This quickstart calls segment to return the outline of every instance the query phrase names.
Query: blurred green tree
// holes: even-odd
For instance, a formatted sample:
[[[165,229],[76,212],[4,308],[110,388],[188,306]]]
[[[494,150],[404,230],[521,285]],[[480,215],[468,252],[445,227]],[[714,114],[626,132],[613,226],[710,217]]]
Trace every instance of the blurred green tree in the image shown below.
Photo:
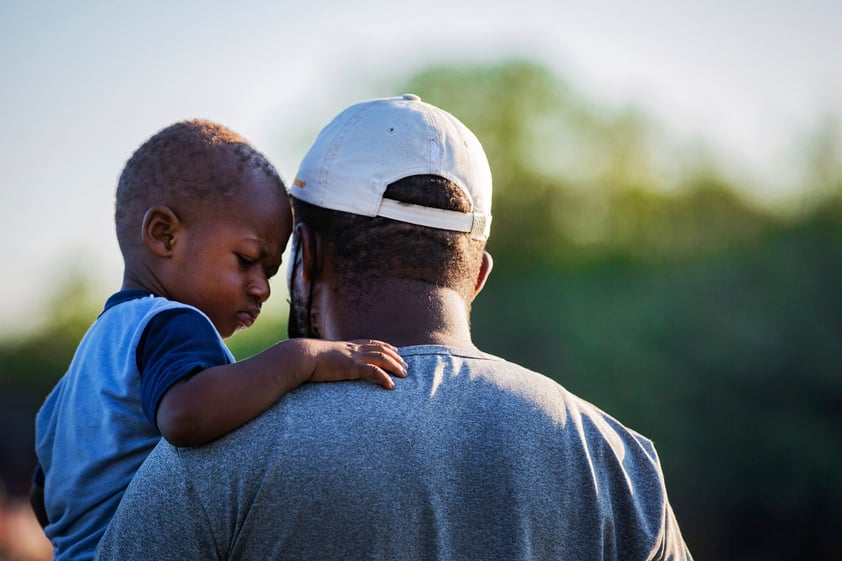
[[[759,239],[775,221],[737,197],[736,190],[710,165],[697,164],[704,159],[669,142],[647,116],[633,106],[617,109],[598,106],[584,99],[559,78],[531,62],[515,61],[491,67],[437,67],[418,74],[407,85],[407,90],[418,93],[426,100],[447,108],[474,130],[486,149],[494,177],[494,232],[489,247],[494,254],[503,257],[502,267],[541,264],[560,268],[613,255],[647,260],[685,257]]]

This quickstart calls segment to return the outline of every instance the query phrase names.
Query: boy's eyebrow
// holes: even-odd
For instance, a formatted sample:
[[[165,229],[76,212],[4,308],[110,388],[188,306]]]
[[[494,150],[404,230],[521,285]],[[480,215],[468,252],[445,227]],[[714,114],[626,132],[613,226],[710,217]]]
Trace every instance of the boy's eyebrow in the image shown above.
[[[239,241],[246,242],[258,245],[262,248],[266,248],[266,241],[261,238],[257,237],[249,236],[241,237]]]
[[[258,246],[259,253],[261,259],[272,255],[268,250],[266,241],[260,238],[252,237],[243,237],[240,241],[252,244]],[[279,254],[282,254],[283,250],[282,248]]]

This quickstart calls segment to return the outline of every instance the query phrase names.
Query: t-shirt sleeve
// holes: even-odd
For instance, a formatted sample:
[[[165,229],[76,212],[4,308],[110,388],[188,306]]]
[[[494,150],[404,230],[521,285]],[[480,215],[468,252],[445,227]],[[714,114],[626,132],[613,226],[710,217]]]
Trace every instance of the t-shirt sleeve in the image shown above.
[[[229,355],[213,326],[206,318],[194,310],[181,308],[162,312],[157,315],[148,323],[137,349],[137,364],[141,377],[141,401],[144,412],[151,423],[157,427],[156,414],[161,398],[172,385],[207,368],[230,363]]]

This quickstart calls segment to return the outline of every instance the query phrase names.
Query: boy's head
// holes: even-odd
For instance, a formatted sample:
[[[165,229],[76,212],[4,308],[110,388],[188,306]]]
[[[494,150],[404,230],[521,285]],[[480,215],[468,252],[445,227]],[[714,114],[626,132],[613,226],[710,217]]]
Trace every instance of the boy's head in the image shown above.
[[[126,164],[117,187],[115,217],[117,237],[125,263],[124,288],[141,288],[161,296],[195,306],[208,315],[222,336],[227,337],[240,328],[250,326],[269,294],[268,280],[277,270],[290,230],[290,207],[283,182],[267,159],[238,134],[218,124],[200,120],[178,122],[162,130],[140,146]]]
[[[173,124],[158,132],[138,148],[126,164],[119,179],[116,196],[115,218],[118,242],[123,253],[141,243],[140,229],[144,214],[150,206],[165,205],[182,212],[202,212],[209,209],[223,207],[237,196],[240,185],[235,176],[245,169],[260,169],[283,190],[283,184],[275,169],[266,158],[237,133],[219,124],[204,120],[194,119]]]

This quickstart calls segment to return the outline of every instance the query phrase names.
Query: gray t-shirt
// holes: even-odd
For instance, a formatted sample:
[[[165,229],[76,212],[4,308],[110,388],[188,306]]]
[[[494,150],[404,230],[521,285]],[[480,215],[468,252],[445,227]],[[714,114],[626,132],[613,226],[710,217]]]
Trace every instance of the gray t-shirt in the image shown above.
[[[135,477],[98,549],[98,560],[178,559],[411,560],[641,559],[690,559],[666,495],[660,464],[652,443],[546,377],[487,354],[435,346],[400,348],[410,372],[390,393],[369,382],[308,384],[290,393],[260,417],[210,445],[190,449],[174,447],[162,440]]]

